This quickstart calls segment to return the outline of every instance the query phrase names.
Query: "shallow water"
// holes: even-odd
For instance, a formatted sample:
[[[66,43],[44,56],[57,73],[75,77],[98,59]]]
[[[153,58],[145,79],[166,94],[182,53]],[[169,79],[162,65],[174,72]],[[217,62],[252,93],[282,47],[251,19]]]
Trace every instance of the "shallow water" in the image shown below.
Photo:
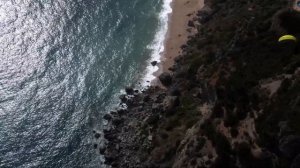
[[[134,0],[130,1],[118,0],[74,0],[70,1],[64,0],[0,0],[0,7],[0,112],[0,167],[52,167],[101,167],[101,159],[93,147],[93,129],[101,130],[103,124],[101,119],[104,113],[115,107],[118,101],[116,97],[125,86],[138,82],[141,77],[145,75],[144,69],[149,63],[153,48],[148,45],[152,43],[159,26],[159,14],[162,9],[162,0]]]

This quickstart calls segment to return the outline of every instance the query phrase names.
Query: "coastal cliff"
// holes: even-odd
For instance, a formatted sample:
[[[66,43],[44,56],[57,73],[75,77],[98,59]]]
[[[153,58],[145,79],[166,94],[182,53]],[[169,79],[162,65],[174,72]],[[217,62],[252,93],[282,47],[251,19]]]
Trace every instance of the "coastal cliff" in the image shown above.
[[[174,65],[158,77],[162,86],[153,86],[141,92],[129,88],[125,89],[128,94],[120,96],[122,103],[127,105],[127,109],[121,109],[106,115],[104,119],[109,120],[110,128],[104,130],[104,136],[107,141],[106,145],[99,148],[100,153],[105,156],[105,163],[114,167],[150,168],[161,167],[186,168],[211,167],[220,168],[233,167],[260,168],[290,167],[295,168],[300,167],[300,56],[294,43],[281,45],[278,40],[282,32],[289,33],[289,24],[281,25],[282,21],[280,16],[294,17],[290,22],[300,22],[297,12],[291,12],[288,1],[282,0],[273,1],[269,0],[237,0],[233,1],[221,0],[206,0],[205,5],[205,10],[198,11],[195,18],[189,23],[190,27],[195,27],[199,32],[189,38],[186,45],[181,46],[182,51],[180,55],[176,57]],[[300,26],[295,29],[300,31]]]

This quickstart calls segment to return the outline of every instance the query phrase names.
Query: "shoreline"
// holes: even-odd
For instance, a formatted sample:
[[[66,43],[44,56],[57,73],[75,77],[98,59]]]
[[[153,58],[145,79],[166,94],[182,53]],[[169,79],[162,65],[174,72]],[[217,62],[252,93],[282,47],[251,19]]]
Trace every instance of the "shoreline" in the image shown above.
[[[300,21],[299,17],[290,21],[288,26],[278,25],[277,20],[282,21],[282,16],[294,16],[282,2],[272,1],[274,8],[267,8],[270,3],[257,1],[252,4],[241,1],[212,1],[206,0],[206,6],[197,13],[199,21],[203,25],[198,33],[191,38],[183,49],[183,54],[176,58],[175,65],[169,74],[160,75],[159,79],[165,87],[151,86],[140,94],[129,90],[119,100],[129,108],[114,111],[103,117],[111,124],[108,129],[103,130],[106,143],[98,148],[99,152],[105,159],[104,163],[113,167],[155,168],[164,167],[182,168],[211,167],[219,168],[226,167],[266,167],[270,168],[285,167],[300,167],[300,151],[293,146],[300,146],[299,115],[295,115],[300,109],[297,105],[299,97],[298,93],[300,88],[299,51],[295,52],[295,48],[287,47],[278,48],[277,35],[283,30],[288,30],[294,21]],[[272,24],[277,24],[275,29],[271,29]],[[277,14],[278,10],[283,13]],[[275,46],[279,50],[274,50]]]
[[[174,64],[174,59],[182,53],[182,46],[185,45],[188,40],[189,36],[194,36],[197,32],[197,28],[200,24],[194,20],[197,16],[197,12],[204,7],[204,0],[173,0],[170,5],[172,9],[172,13],[169,14],[168,25],[166,36],[164,42],[164,49],[163,53],[160,53],[160,59],[158,65],[158,70],[152,74],[156,77],[151,83],[151,85],[161,85],[157,77],[164,72],[170,72],[169,68],[171,68]],[[188,25],[190,21],[193,25]]]

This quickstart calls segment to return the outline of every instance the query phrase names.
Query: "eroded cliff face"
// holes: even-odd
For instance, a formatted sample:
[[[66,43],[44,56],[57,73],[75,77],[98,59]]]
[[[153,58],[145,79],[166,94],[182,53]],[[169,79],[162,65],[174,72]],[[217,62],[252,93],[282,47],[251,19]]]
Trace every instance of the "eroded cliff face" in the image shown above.
[[[107,146],[100,148],[100,153],[104,155],[107,163],[113,167],[172,167],[176,168],[221,167],[251,167],[255,168],[262,167],[266,168],[271,167],[300,167],[300,55],[298,51],[298,44],[294,42],[278,43],[278,38],[290,29],[296,30],[295,37],[300,31],[300,26],[296,24],[279,25],[284,21],[279,17],[288,13],[287,17],[295,17],[287,22],[298,22],[298,13],[292,9],[285,0],[237,0],[233,1],[219,0],[211,0],[206,2],[205,10],[199,11],[195,22],[200,22],[199,33],[189,39],[187,45],[182,46],[183,54],[177,57],[175,65],[171,69],[171,73],[165,73],[159,78],[166,86],[162,88],[153,86],[141,93],[134,92],[133,96],[123,95],[122,102],[128,105],[128,110],[118,110],[105,118],[111,122],[111,128],[104,131],[104,135],[107,140]],[[297,26],[292,28],[288,25]]]

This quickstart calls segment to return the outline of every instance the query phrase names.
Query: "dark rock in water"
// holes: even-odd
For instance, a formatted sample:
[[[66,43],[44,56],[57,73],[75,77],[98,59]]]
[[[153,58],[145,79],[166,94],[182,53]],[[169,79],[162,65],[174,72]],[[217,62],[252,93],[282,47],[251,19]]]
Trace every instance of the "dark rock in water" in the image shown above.
[[[110,114],[106,114],[103,116],[103,120],[104,119],[108,121],[109,121],[113,118],[112,117]]]
[[[93,145],[94,149],[97,149],[98,145],[99,144],[95,144]]]
[[[115,161],[111,163],[111,167],[113,168],[117,168],[120,167],[118,162],[116,161]]]
[[[115,157],[111,156],[105,156],[105,164],[106,164],[110,165],[114,160],[115,162]]]
[[[97,139],[99,139],[101,135],[102,134],[97,133],[93,136]]]
[[[105,147],[100,147],[99,150],[100,154],[104,155],[103,154],[105,153],[106,149]]]
[[[113,141],[116,137],[114,134],[110,133],[108,134],[104,134],[104,138],[109,141]]]
[[[117,117],[118,115],[118,113],[114,111],[111,111],[110,114],[111,115],[114,117]]]
[[[297,156],[293,161],[291,165],[291,168],[300,168],[300,154],[298,155]]]
[[[152,61],[151,64],[152,66],[156,66],[157,65],[157,61]]]
[[[279,148],[280,150],[286,157],[291,159],[295,157],[299,154],[300,154],[300,136],[292,135],[285,137],[280,140],[279,144]]]
[[[189,27],[195,27],[195,25],[193,21],[189,21],[188,24]]]
[[[134,93],[134,89],[131,87],[126,87],[125,90],[128,95],[133,95]]]
[[[120,95],[119,98],[120,99],[122,103],[124,103],[128,100],[126,96],[127,95]]]
[[[159,77],[160,82],[165,86],[170,86],[172,83],[172,78],[170,74],[166,72],[162,73]]]
[[[128,111],[125,109],[120,109],[116,112],[120,115],[122,115],[126,113]]]

